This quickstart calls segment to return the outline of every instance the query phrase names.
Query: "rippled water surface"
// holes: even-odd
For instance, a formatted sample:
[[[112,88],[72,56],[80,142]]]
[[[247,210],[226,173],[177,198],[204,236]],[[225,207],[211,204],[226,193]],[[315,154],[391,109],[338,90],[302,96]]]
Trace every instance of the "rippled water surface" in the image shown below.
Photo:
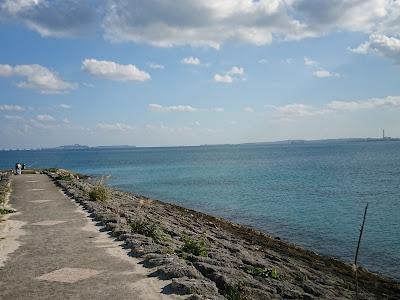
[[[12,168],[17,160],[33,167],[59,167],[96,175],[110,175],[109,184],[115,187],[175,203],[252,226],[308,248],[349,261],[353,260],[365,203],[369,203],[365,232],[361,247],[360,262],[371,269],[400,279],[400,142],[356,142],[352,143],[321,143],[298,145],[255,145],[153,148],[86,150],[76,150],[10,151],[0,152],[0,169]]]

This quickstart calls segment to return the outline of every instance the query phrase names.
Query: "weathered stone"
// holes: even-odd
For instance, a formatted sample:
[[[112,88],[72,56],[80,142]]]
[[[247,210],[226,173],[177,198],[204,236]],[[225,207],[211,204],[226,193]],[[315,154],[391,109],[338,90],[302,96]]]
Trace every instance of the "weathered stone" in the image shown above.
[[[157,270],[153,275],[158,277],[162,279],[169,279],[186,277],[189,278],[198,278],[202,279],[204,278],[197,269],[184,263],[185,262],[180,262],[174,261],[174,262],[166,265],[160,266]]]
[[[152,268],[164,265],[167,265],[172,263],[178,259],[177,257],[162,255],[156,254],[150,253],[152,254],[148,254],[143,257],[144,258],[143,265],[147,268]]]
[[[214,282],[207,280],[192,279],[183,277],[184,278],[180,278],[174,279],[173,278],[171,286],[174,291],[178,294],[184,295],[187,294],[196,294],[205,296],[209,297],[210,296],[214,296],[218,295],[218,290]]]

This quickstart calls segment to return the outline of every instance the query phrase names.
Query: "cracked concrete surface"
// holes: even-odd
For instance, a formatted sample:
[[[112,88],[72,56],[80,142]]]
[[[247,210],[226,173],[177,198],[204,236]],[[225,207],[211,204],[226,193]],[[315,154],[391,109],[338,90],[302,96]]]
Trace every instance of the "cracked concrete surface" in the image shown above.
[[[13,177],[13,192],[10,199],[10,205],[19,212],[9,216],[0,223],[0,299],[182,299],[182,297],[168,294],[168,286],[170,282],[147,276],[153,271],[143,267],[136,258],[129,257],[120,242],[116,242],[92,222],[84,211],[71,200],[65,197],[47,176],[38,175],[21,175]]]

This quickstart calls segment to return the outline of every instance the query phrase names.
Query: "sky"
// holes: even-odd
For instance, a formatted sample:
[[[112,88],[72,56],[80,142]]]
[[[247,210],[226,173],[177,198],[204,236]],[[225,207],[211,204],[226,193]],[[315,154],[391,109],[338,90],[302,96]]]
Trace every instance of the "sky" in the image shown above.
[[[388,0],[139,0],[0,0],[0,148],[6,149],[50,147],[70,144],[105,145],[167,146],[258,142],[292,139],[314,139],[380,136],[384,127],[388,136],[400,137],[400,0]]]

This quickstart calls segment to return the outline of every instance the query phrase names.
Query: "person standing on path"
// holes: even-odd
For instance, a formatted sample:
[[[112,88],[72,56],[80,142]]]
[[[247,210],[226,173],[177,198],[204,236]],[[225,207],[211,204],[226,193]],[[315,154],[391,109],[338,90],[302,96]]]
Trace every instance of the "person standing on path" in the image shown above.
[[[22,165],[19,163],[17,163],[16,166],[16,173],[17,175],[21,175],[22,173]]]

